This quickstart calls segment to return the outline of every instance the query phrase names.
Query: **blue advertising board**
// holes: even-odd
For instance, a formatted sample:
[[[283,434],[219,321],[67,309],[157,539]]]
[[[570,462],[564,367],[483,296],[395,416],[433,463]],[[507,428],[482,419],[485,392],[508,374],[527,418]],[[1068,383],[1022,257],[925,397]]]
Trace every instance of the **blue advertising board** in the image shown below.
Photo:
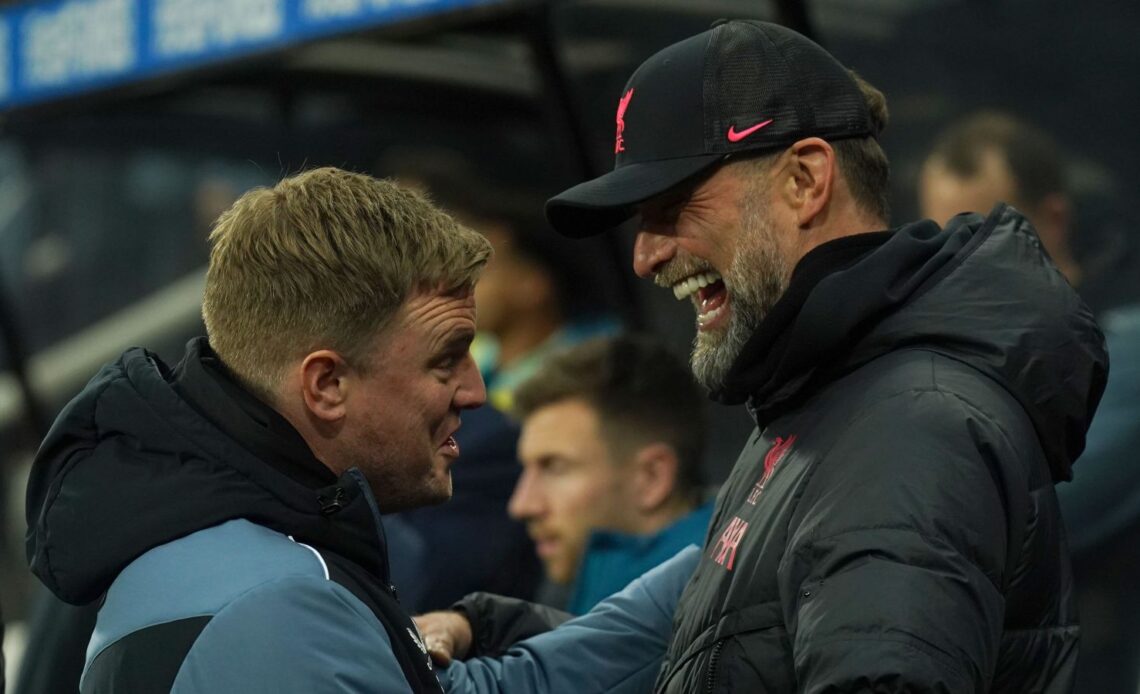
[[[0,110],[37,103],[280,48],[305,40],[355,31],[480,5],[498,4],[500,0],[47,0],[6,7],[0,11]]]

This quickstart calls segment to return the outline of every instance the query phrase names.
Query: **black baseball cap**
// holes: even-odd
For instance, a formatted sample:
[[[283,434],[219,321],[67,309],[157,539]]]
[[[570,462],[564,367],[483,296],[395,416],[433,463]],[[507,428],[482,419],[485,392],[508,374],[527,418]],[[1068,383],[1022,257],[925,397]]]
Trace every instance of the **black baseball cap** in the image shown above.
[[[820,46],[794,31],[776,24],[751,20],[718,21],[707,31],[671,45],[648,59],[633,73],[618,101],[614,170],[573,187],[546,201],[545,212],[554,229],[568,237],[587,237],[614,227],[634,215],[634,206],[712,168],[732,153],[782,149],[805,137],[816,136],[829,140],[877,135],[864,98],[851,73]]]

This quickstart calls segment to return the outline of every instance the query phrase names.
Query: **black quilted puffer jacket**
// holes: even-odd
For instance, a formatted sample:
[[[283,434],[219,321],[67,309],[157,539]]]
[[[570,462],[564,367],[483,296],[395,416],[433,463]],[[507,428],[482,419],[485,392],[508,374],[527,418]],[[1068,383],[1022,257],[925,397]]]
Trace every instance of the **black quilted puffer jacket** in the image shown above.
[[[1050,262],[1023,216],[1001,205],[988,216],[960,215],[943,229],[924,221],[889,232],[852,237],[820,246],[798,265],[791,286],[744,351],[721,400],[749,403],[759,425],[721,491],[702,559],[676,610],[671,642],[656,687],[659,692],[953,692],[1068,692],[1072,685],[1079,636],[1065,539],[1053,484],[1069,478],[1106,378],[1107,356],[1093,316]]]

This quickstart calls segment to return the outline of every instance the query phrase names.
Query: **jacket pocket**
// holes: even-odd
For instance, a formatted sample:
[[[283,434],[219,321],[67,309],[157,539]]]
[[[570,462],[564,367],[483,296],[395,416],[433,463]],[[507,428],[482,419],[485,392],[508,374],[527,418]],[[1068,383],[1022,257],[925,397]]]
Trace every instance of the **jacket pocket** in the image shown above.
[[[782,694],[797,690],[793,666],[790,657],[790,643],[782,624],[769,627],[733,634],[715,642],[711,650],[704,676],[703,688],[698,690],[710,694],[718,694],[732,692],[754,692],[758,694]]]
[[[660,691],[693,693],[746,692],[781,694],[794,690],[795,678],[790,656],[790,644],[783,622],[780,603],[776,601],[748,607],[726,615],[692,642],[677,661],[677,665],[663,681]]]

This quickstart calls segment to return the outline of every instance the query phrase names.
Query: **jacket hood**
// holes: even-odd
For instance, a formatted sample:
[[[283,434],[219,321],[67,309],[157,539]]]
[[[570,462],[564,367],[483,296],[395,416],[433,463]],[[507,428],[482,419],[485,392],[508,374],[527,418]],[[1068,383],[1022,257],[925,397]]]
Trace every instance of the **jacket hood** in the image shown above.
[[[1035,231],[1018,211],[999,204],[986,218],[973,214],[955,216],[943,230],[929,220],[900,227],[855,261],[821,278],[797,307],[775,306],[765,324],[777,313],[789,316],[774,340],[764,324],[745,347],[727,379],[733,386],[713,395],[729,403],[747,400],[761,425],[793,407],[827,383],[886,353],[911,348],[930,350],[965,363],[998,382],[1024,407],[1035,427],[1055,480],[1071,480],[1071,465],[1084,448],[1085,435],[1104,388],[1109,363],[1104,338],[1091,313],[1044,252]]]
[[[26,550],[32,570],[50,590],[67,603],[83,604],[98,598],[127,564],[153,547],[239,516],[354,560],[388,581],[387,559],[375,501],[358,471],[350,470],[331,485],[316,490],[289,477],[252,453],[200,414],[173,386],[174,374],[154,355],[142,349],[131,349],[116,362],[104,367],[58,417],[36,455],[28,485]],[[193,342],[187,359],[199,358]]]

